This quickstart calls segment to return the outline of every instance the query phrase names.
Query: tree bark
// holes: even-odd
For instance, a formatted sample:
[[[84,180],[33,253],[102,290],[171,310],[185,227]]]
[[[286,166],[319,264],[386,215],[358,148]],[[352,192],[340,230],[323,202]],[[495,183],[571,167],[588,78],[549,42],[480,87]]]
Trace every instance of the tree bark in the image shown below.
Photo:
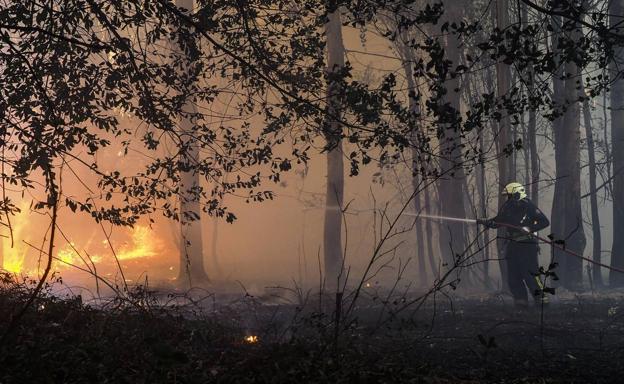
[[[487,175],[485,166],[485,162],[481,162],[477,169],[477,183],[479,199],[479,215],[483,218],[488,218],[488,207],[486,187],[487,185]],[[492,285],[490,279],[490,273],[489,269],[490,263],[490,235],[488,229],[483,232],[483,240],[484,276],[485,288],[490,289]],[[479,150],[482,154],[485,151],[484,138],[483,139],[484,132],[480,133],[478,138]]]
[[[622,228],[624,228],[624,81],[621,70],[621,64],[624,57],[624,48],[616,46],[614,59],[610,66],[610,79],[612,83],[610,103],[611,107],[611,139],[612,169],[613,175],[612,186],[613,208],[613,239],[611,265],[618,268],[624,268],[624,236],[622,236]],[[610,25],[614,28],[624,20],[624,0],[613,0],[609,2]],[[624,286],[624,274],[618,273],[610,273],[610,285],[614,287]],[[624,29],[620,24],[615,30],[620,35]]]
[[[556,106],[564,109],[563,118],[558,118],[553,125],[554,131],[556,170],[555,192],[553,200],[552,225],[553,234],[557,239],[564,240],[566,248],[583,255],[586,242],[583,226],[580,183],[580,107],[579,103],[580,73],[578,66],[573,62],[568,61],[564,64],[565,74],[557,73],[553,79],[555,88],[554,93]],[[571,257],[560,250],[554,249],[555,259],[560,265],[560,275],[563,284],[566,288],[576,290],[581,289],[583,272],[581,259]],[[554,22],[557,32],[561,22],[560,17],[554,16]],[[557,50],[557,44],[553,44],[554,50]],[[565,75],[565,80],[560,76]],[[557,95],[563,95],[563,99]]]
[[[191,191],[200,186],[199,172],[181,172],[181,176],[179,197],[180,201],[180,245],[179,250],[180,266],[178,280],[184,286],[191,287],[203,285],[209,282],[209,278],[205,270],[203,250],[203,241],[201,221],[201,209],[199,197]],[[181,132],[184,134],[192,133],[193,125],[187,118],[183,118],[180,124]],[[188,157],[194,162],[199,159],[199,151],[196,145],[191,144],[188,154]]]
[[[412,184],[415,193],[421,187],[422,175],[420,171],[421,166],[419,152],[420,139],[421,135],[417,119],[420,114],[419,93],[415,83],[413,68],[414,59],[411,46],[410,48],[404,41],[401,48],[403,52],[403,67],[406,78],[408,91],[408,103],[410,114],[410,137],[412,162],[411,166],[412,174]],[[419,275],[421,285],[426,285],[427,276],[425,264],[425,252],[423,230],[423,220],[416,219],[414,228],[416,240],[416,258],[418,263]],[[413,204],[416,215],[421,212],[422,206],[420,194],[415,194]]]
[[[551,16],[551,23],[554,33],[552,37],[551,47],[555,57],[557,69],[553,76],[553,103],[557,112],[557,117],[553,120],[552,124],[555,146],[555,175],[561,175],[563,171],[562,169],[565,159],[562,155],[562,151],[558,148],[559,144],[562,140],[560,136],[563,129],[563,118],[561,115],[565,106],[565,102],[564,91],[565,93],[564,71],[559,52],[557,48],[558,44],[557,35],[560,32],[562,20],[561,16]],[[551,211],[551,232],[554,234],[559,234],[563,232],[563,222],[561,219],[564,215],[563,211],[562,196],[563,192],[561,183],[555,182],[554,189],[554,194]],[[559,259],[566,256],[552,247],[552,259],[558,262],[562,262]]]
[[[610,106],[607,100],[608,93],[609,92],[603,92],[603,109],[602,107],[603,115],[603,133],[604,153],[606,165],[606,176],[605,195],[607,196],[612,193],[612,182],[611,178],[612,176],[611,167],[612,158],[610,154],[609,125],[609,119],[608,117],[610,109]],[[609,82],[609,73],[608,69],[603,72],[604,77],[605,75],[604,81]]]
[[[204,267],[203,241],[201,225],[201,207],[198,194],[192,192],[200,187],[199,173],[192,171],[181,171],[179,190],[180,212],[180,242],[179,253],[180,265],[178,277],[178,282],[181,286],[190,287],[207,284],[209,279]],[[181,116],[180,126],[181,134],[185,143],[189,145],[189,149],[187,153],[188,160],[192,165],[200,159],[199,147],[192,143],[193,130],[194,124],[188,116]],[[193,9],[193,0],[176,0],[176,5],[191,10]],[[196,114],[196,106],[188,100],[184,108],[186,113]]]
[[[324,130],[324,134],[329,148],[327,155],[327,172],[326,205],[324,223],[324,260],[325,282],[327,289],[336,292],[341,288],[344,263],[342,249],[342,214],[344,187],[344,173],[342,143],[342,127],[337,118],[341,116],[342,105],[340,80],[336,78],[336,73],[340,72],[345,65],[345,50],[343,45],[340,9],[330,10],[327,23],[325,25],[325,32],[327,43],[327,69],[328,73],[327,96],[327,106],[328,116]]]
[[[464,194],[465,172],[463,166],[461,120],[461,96],[458,76],[451,76],[443,83],[446,90],[444,101],[450,108],[448,112],[447,121],[440,125],[439,131],[441,154],[440,166],[443,172],[448,172],[438,181],[438,187],[441,211],[442,216],[466,217],[466,212],[463,198]],[[443,259],[448,266],[454,266],[456,255],[463,253],[466,247],[465,232],[464,224],[456,222],[449,222],[442,225],[440,229],[440,249],[442,253]],[[446,37],[445,51],[446,59],[450,61],[453,68],[460,64],[460,59],[462,48],[456,34],[448,33]],[[457,22],[462,18],[463,2],[446,1],[446,16],[449,22]]]
[[[535,108],[531,107],[528,112],[527,136],[527,140],[530,170],[530,200],[537,206],[539,206],[539,189],[540,167],[539,155],[537,145],[537,129],[536,112]],[[527,73],[527,90],[529,97],[533,97],[535,90],[535,74],[532,66],[529,66]],[[523,3],[522,6],[522,10],[523,26],[529,25],[528,12],[528,6]]]
[[[499,152],[498,162],[499,176],[499,187],[501,190],[509,183],[515,180],[515,169],[513,166],[513,156],[505,152],[512,144],[512,132],[510,118],[504,110],[498,127],[499,131],[497,136]],[[497,93],[499,98],[507,97],[511,86],[511,69],[509,65],[499,61],[496,65],[497,81]],[[498,29],[503,30],[509,26],[509,18],[508,11],[509,7],[508,0],[496,0],[496,22]],[[505,200],[505,197],[499,197],[499,208]]]
[[[597,195],[595,149],[593,137],[593,130],[591,116],[591,112],[588,100],[583,91],[581,96],[585,97],[583,103],[583,110],[585,133],[586,137],[589,163],[590,198],[592,222],[592,244],[593,260],[601,264],[601,231]],[[600,267],[594,265],[592,269],[592,278],[595,286],[599,288],[603,286],[601,271]]]
[[[498,199],[498,208],[500,209],[507,198],[500,193],[508,183],[515,181],[515,169],[513,166],[513,158],[508,150],[513,145],[512,140],[512,130],[509,116],[506,111],[502,111],[502,116],[500,121],[494,126],[497,130],[494,135],[497,139],[496,147],[497,149],[498,181],[499,193],[497,193]],[[499,99],[507,96],[509,92],[511,84],[511,69],[509,65],[499,61],[496,65],[497,89],[497,94]],[[493,9],[494,17],[498,29],[503,30],[509,26],[509,4],[508,0],[496,0],[496,5]],[[506,260],[504,260],[504,250],[506,243],[504,236],[505,229],[499,228],[497,231],[498,238],[497,243],[498,254],[503,256],[499,263],[501,271],[502,286],[505,291],[508,287],[508,273]]]
[[[478,217],[483,218],[488,218],[488,212],[487,179],[487,174],[485,160],[481,159],[476,169],[476,183],[478,198],[478,206],[476,209]],[[488,290],[492,288],[492,283],[490,277],[490,234],[488,230],[483,230],[481,236],[483,256],[484,265],[483,274],[484,287]],[[479,153],[483,155],[486,153],[485,138],[486,131],[485,129],[477,133],[477,137]],[[468,99],[471,104],[476,104],[478,96],[473,87],[471,81],[467,81],[466,91],[468,95]]]
[[[213,225],[211,238],[210,245],[211,249],[210,256],[212,263],[212,268],[215,268],[212,272],[213,276],[217,275],[220,279],[223,275],[223,271],[221,265],[219,261],[218,246],[218,241],[219,237],[218,230],[220,222],[220,217],[214,217],[212,221],[213,221]]]
[[[441,253],[434,250],[434,246],[433,235],[434,237],[432,221],[430,220],[426,220],[425,225],[425,233],[427,240],[427,253],[432,274],[436,279],[439,274],[438,262],[436,262],[435,255]],[[424,197],[424,208],[425,212],[436,214],[439,214],[439,210],[435,210],[431,202],[431,195],[433,188],[427,185],[423,191]]]

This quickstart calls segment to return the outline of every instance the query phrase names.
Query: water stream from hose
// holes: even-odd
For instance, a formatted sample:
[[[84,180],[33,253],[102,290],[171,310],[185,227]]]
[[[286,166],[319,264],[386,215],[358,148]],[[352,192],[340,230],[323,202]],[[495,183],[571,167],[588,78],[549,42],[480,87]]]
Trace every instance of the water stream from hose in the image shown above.
[[[472,219],[452,217],[438,215],[434,215],[423,213],[403,212],[399,215],[425,219],[439,220],[448,221],[460,222],[474,224],[478,223],[476,219]],[[357,215],[364,212],[371,212],[376,210],[374,209],[366,209],[362,210],[350,210],[349,213]],[[339,210],[339,207],[326,207],[326,209],[331,210]]]
[[[624,269],[614,267],[597,262],[592,259],[576,253],[566,248],[565,245],[554,241],[550,238],[545,238],[535,234],[532,236],[541,242],[548,244],[571,256],[584,260],[589,263],[599,266],[606,269],[624,274]],[[426,214],[422,213],[404,212],[401,215],[418,218],[422,218],[435,220],[452,221],[473,224],[477,224],[477,219],[472,219],[460,218]],[[495,222],[499,226],[506,227],[511,229],[520,230],[525,230],[517,226],[501,222]],[[360,212],[371,211],[375,211],[371,209],[372,210],[359,210],[354,214],[359,214]],[[328,207],[328,209],[338,209],[333,207]]]
[[[420,214],[408,212],[404,212],[403,215],[408,216],[420,218],[435,219],[439,220],[461,222],[475,224],[478,222],[474,219],[470,219],[451,217],[436,215],[432,215],[421,213]]]

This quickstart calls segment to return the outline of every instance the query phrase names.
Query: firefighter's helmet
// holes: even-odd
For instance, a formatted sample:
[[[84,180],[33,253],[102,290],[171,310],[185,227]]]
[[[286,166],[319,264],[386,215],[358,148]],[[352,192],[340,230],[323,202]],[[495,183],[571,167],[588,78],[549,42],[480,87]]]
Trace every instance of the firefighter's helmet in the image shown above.
[[[514,182],[507,184],[502,192],[503,195],[508,195],[509,197],[513,197],[519,200],[527,197],[526,191],[523,185],[517,182]]]

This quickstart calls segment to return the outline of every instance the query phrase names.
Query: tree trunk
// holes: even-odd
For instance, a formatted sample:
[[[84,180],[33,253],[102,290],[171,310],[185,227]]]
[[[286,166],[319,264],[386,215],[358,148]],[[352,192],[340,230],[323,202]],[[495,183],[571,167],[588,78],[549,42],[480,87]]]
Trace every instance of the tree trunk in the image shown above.
[[[201,220],[201,208],[198,194],[191,192],[200,186],[199,172],[190,171],[181,171],[179,190],[180,212],[180,242],[179,253],[180,265],[178,277],[178,282],[181,286],[190,287],[206,284],[209,280],[204,265]],[[193,122],[186,116],[182,116],[180,123],[181,136],[186,140],[185,145],[190,143],[186,160],[192,165],[200,159],[199,148],[196,144],[192,144]],[[176,0],[176,5],[193,10],[193,0]],[[183,110],[188,113],[196,113],[196,106],[191,102],[187,102]]]
[[[554,76],[554,98],[563,95],[563,101],[559,98],[555,100],[557,106],[564,109],[563,118],[556,119],[554,126],[556,171],[555,192],[553,200],[552,225],[553,233],[557,239],[565,240],[565,247],[579,254],[583,254],[586,242],[584,232],[581,202],[580,177],[580,107],[578,99],[580,85],[580,72],[576,64],[572,62],[565,62],[565,80],[562,80],[559,73]],[[571,257],[564,252],[555,249],[555,259],[560,265],[560,275],[563,284],[566,288],[576,290],[581,288],[583,272],[581,259]],[[561,24],[561,20],[555,16],[556,31]],[[558,44],[554,44],[555,50]]]
[[[537,206],[539,206],[539,188],[540,168],[539,155],[537,145],[537,133],[536,108],[530,107],[528,113],[527,137],[526,144],[528,148],[530,171],[530,200]],[[529,66],[527,73],[527,92],[531,98],[535,92],[535,75],[533,67]],[[522,10],[523,26],[529,25],[528,12],[528,6],[522,2]]]
[[[537,206],[539,206],[539,190],[540,166],[539,155],[537,145],[536,115],[535,111],[532,107],[529,113],[529,119],[527,129],[528,142],[530,161],[530,200]],[[534,81],[534,75],[531,69],[530,79],[529,81],[531,85],[528,92],[535,92],[532,86]]]
[[[485,161],[481,160],[476,169],[476,183],[478,198],[477,216],[481,218],[488,218],[487,179],[487,174]],[[481,236],[482,243],[480,245],[483,249],[483,278],[485,289],[488,290],[492,288],[492,283],[490,277],[490,234],[488,230],[483,230]],[[477,94],[472,86],[472,82],[468,80],[467,85],[468,100],[472,104],[477,104]],[[486,130],[477,133],[479,151],[483,156],[486,150],[485,141]]]
[[[583,103],[583,110],[584,122],[587,145],[589,164],[590,198],[592,222],[592,226],[593,260],[599,263],[601,262],[601,231],[597,195],[596,172],[595,147],[593,137],[593,131],[591,117],[591,112],[588,101],[583,91],[581,96],[585,97]],[[603,286],[601,271],[600,267],[594,265],[592,269],[592,277],[595,286],[599,288]]]
[[[612,170],[613,174],[612,187],[613,209],[613,241],[611,263],[612,267],[624,268],[624,236],[622,236],[622,228],[624,228],[624,84],[620,64],[624,58],[624,48],[616,46],[614,59],[610,66],[610,79],[612,83],[611,92],[611,136]],[[610,24],[613,28],[624,20],[624,0],[612,0],[609,4]],[[624,274],[618,273],[610,273],[610,285],[614,287],[624,286]],[[621,34],[623,30],[621,24],[614,32]]]
[[[204,262],[201,222],[201,208],[198,194],[191,192],[200,186],[199,173],[192,171],[186,172],[182,171],[181,175],[179,195],[180,203],[180,245],[179,250],[180,266],[178,280],[183,286],[190,287],[206,284],[209,280],[208,276],[205,271]],[[192,134],[193,128],[193,124],[187,117],[182,117],[180,124],[181,133],[185,135]],[[191,164],[197,162],[199,158],[199,149],[197,145],[191,144],[188,153],[188,157]],[[189,103],[187,106],[191,113],[195,113],[195,106]]]
[[[341,239],[342,231],[342,212],[344,188],[344,177],[342,143],[342,128],[340,123],[337,119],[341,116],[341,87],[339,81],[336,77],[336,73],[341,71],[345,64],[345,53],[342,36],[342,28],[340,10],[337,9],[328,14],[328,21],[325,25],[325,32],[327,43],[327,69],[329,74],[327,88],[327,106],[328,116],[324,132],[329,150],[327,154],[327,174],[326,205],[324,225],[324,266],[326,287],[331,291],[337,292],[341,288],[343,267],[342,243]]]
[[[211,255],[212,267],[214,268],[213,272],[213,276],[215,275],[219,277],[219,278],[223,277],[223,271],[221,265],[219,261],[218,246],[218,237],[219,239],[218,230],[221,219],[218,217],[214,217],[212,221],[213,221],[213,225],[211,239],[210,243],[211,251]]]
[[[408,100],[410,115],[410,135],[412,162],[412,184],[415,193],[421,186],[422,176],[420,170],[421,166],[419,152],[419,145],[421,144],[419,128],[417,119],[420,114],[419,97],[419,91],[416,86],[413,71],[414,59],[411,47],[404,43],[399,49],[402,49],[403,67],[406,78],[408,90]],[[423,220],[416,219],[414,228],[416,240],[416,258],[418,263],[420,284],[424,286],[427,284],[427,277],[425,263],[425,252],[423,230]],[[422,207],[420,194],[414,195],[414,210],[416,214],[421,212]]]
[[[586,244],[583,223],[581,196],[580,159],[580,106],[578,100],[578,94],[579,80],[581,75],[576,64],[572,63],[566,63],[566,70],[568,78],[565,85],[567,103],[571,103],[566,110],[563,128],[567,131],[561,133],[560,138],[563,142],[564,162],[565,173],[563,173],[558,181],[564,183],[561,189],[564,193],[564,214],[566,247],[582,255]],[[583,267],[582,260],[566,256],[564,285],[569,288],[578,289],[582,285]]]
[[[477,169],[477,183],[479,199],[479,214],[481,218],[488,218],[488,206],[486,189],[487,181],[487,174],[485,166],[485,162],[481,162]],[[483,240],[484,276],[485,288],[490,289],[492,285],[490,279],[489,265],[490,263],[490,235],[488,229],[483,232]],[[478,143],[480,152],[484,154],[485,148],[483,136],[484,132],[479,134]]]
[[[510,119],[506,111],[502,111],[502,116],[497,125],[493,125],[498,129],[494,136],[497,138],[498,177],[498,207],[500,209],[507,198],[500,193],[507,184],[515,180],[515,169],[513,166],[513,157],[508,151],[512,144],[512,132]],[[509,92],[511,84],[511,70],[510,66],[501,62],[496,63],[497,91],[498,98],[506,97]],[[504,249],[506,245],[504,238],[505,228],[499,228],[497,231],[497,247],[500,260],[499,264],[501,270],[502,286],[504,290],[508,290],[508,275],[507,264],[504,258]],[[509,24],[509,4],[508,0],[496,0],[496,7],[493,7],[494,18],[496,21],[497,28],[501,30],[507,28]]]
[[[506,151],[512,144],[512,130],[509,116],[504,110],[498,127],[499,131],[497,136],[499,152],[498,162],[499,176],[499,189],[501,190],[510,182],[515,181],[515,169],[513,166],[513,157]],[[511,70],[510,66],[502,62],[496,63],[497,83],[497,93],[499,98],[507,97],[511,84]],[[509,18],[508,11],[509,7],[508,0],[496,0],[496,15],[497,27],[502,30],[508,27],[509,23]],[[505,200],[505,197],[499,197],[499,208]]]
[[[610,106],[607,100],[608,92],[603,92],[603,127],[602,125],[603,131],[604,155],[606,164],[605,185],[605,197],[612,193],[612,182],[611,178],[612,174],[611,169],[611,163],[612,159],[610,153],[609,126],[609,121],[608,117]],[[609,73],[606,69],[603,74],[605,76],[603,81],[609,82]]]
[[[441,155],[440,165],[443,172],[449,172],[440,178],[438,185],[441,212],[442,216],[465,217],[466,213],[463,197],[464,193],[465,173],[463,166],[461,121],[461,96],[458,77],[449,77],[444,84],[446,91],[444,101],[450,108],[444,122],[439,128]],[[439,240],[443,259],[450,268],[455,264],[456,255],[463,253],[466,247],[465,232],[464,224],[457,222],[449,222],[441,225]],[[456,34],[448,33],[446,37],[446,45],[445,49],[446,59],[450,61],[453,68],[460,64],[460,57],[462,48]],[[447,16],[450,22],[459,22],[462,15],[462,2],[447,2],[446,7]]]
[[[427,251],[430,267],[432,272],[432,276],[435,278],[439,277],[439,272],[438,263],[436,260],[435,255],[441,252],[435,252],[434,248],[433,233],[433,226],[431,220],[426,220],[425,225],[425,233],[427,240]],[[430,193],[432,193],[432,189],[431,186],[426,186],[423,191],[424,197],[424,208],[425,212],[436,214],[439,214],[439,210],[435,210],[431,202],[431,198]]]
[[[563,117],[560,115],[565,106],[565,99],[564,95],[565,89],[565,83],[563,79],[564,73],[563,66],[560,62],[560,55],[557,47],[558,43],[556,39],[557,33],[560,33],[562,20],[561,16],[551,16],[551,23],[554,32],[556,33],[552,36],[551,46],[557,64],[555,72],[553,76],[553,103],[557,112],[558,117],[553,120],[552,124],[555,146],[555,174],[560,176],[563,172],[562,168],[565,160],[562,156],[562,151],[558,148],[559,144],[562,140],[560,136],[563,129]],[[564,191],[561,183],[555,182],[554,189],[554,194],[551,211],[551,233],[560,235],[563,231],[563,208],[562,199]],[[561,263],[560,257],[566,257],[562,252],[558,252],[552,247],[552,259]],[[562,276],[563,272],[556,271]]]

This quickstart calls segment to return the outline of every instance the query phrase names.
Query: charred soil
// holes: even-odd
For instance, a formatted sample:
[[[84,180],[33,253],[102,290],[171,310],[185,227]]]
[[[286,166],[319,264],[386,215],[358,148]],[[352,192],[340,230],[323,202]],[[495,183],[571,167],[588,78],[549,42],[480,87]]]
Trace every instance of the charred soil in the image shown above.
[[[515,309],[498,296],[463,299],[428,300],[419,310],[393,311],[400,303],[378,303],[374,300],[364,302],[347,318],[343,318],[337,328],[334,315],[296,304],[266,304],[248,295],[228,304],[219,304],[212,299],[162,306],[146,292],[139,290],[126,300],[112,300],[105,305],[85,305],[80,298],[46,295],[35,302],[11,334],[6,335],[0,354],[0,383],[208,383],[266,383],[317,382],[389,383],[406,382],[441,383],[476,382],[521,383],[620,382],[624,366],[624,302],[619,295],[585,295],[561,299],[546,308]],[[25,285],[9,288],[6,283],[0,298],[3,334],[11,316],[25,301],[29,291]]]

